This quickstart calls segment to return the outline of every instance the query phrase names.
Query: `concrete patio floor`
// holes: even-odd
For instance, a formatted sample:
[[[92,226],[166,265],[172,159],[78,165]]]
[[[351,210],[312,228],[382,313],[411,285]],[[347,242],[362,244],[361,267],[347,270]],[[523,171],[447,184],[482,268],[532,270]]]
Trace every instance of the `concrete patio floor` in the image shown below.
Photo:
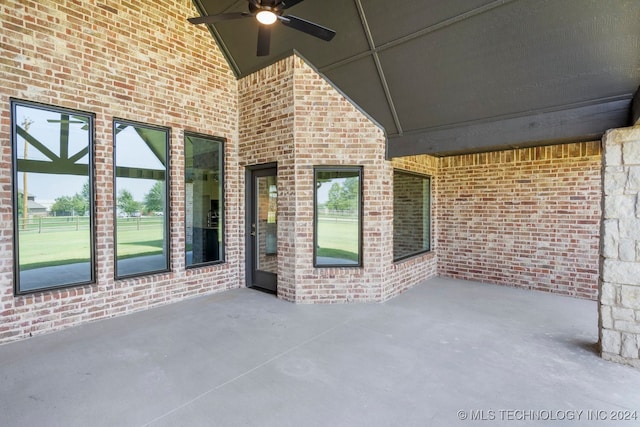
[[[193,299],[122,317],[97,322],[0,346],[0,426],[357,426],[548,425],[595,426],[640,424],[640,370],[601,360],[596,353],[597,315],[595,302],[518,289],[436,277],[383,304],[325,305],[294,305],[246,288]],[[611,421],[626,410],[637,414],[639,420]]]

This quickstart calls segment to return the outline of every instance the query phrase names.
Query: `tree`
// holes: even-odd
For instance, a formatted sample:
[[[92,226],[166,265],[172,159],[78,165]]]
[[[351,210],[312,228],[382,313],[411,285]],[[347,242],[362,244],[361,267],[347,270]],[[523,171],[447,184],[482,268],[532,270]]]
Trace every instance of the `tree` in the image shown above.
[[[328,200],[326,204],[326,207],[331,210],[342,210],[340,206],[341,206],[340,199],[341,189],[340,191],[341,186],[338,182],[334,182],[331,187],[328,193]]]
[[[58,216],[85,215],[89,209],[90,205],[90,200],[89,181],[87,180],[83,185],[82,191],[71,196],[63,196],[56,198],[51,208],[51,212]]]
[[[69,216],[73,215],[75,210],[74,205],[74,197],[66,196],[62,196],[55,199],[54,203],[51,207],[51,211],[57,216]]]
[[[77,193],[73,196],[72,201],[74,213],[76,215],[83,215],[88,211],[89,207],[89,201],[83,197],[83,195]]]
[[[328,200],[326,205],[328,209],[339,211],[352,211],[357,209],[358,195],[358,177],[346,178],[342,183],[334,182],[331,187],[328,193]]]
[[[88,179],[83,185],[82,189],[80,193],[76,193],[73,197],[74,210],[76,211],[76,215],[83,215],[88,212],[90,205],[90,200],[91,196],[90,191],[89,181]]]
[[[90,191],[89,181],[87,178],[87,180],[83,185],[80,195],[86,202],[87,209],[89,208],[91,196]]]
[[[146,210],[150,212],[163,211],[164,189],[164,181],[157,181],[150,190],[145,196],[144,202]]]
[[[18,191],[17,196],[18,211],[18,215],[21,217],[23,213],[23,193],[22,191]]]
[[[141,210],[142,206],[142,203],[138,202],[133,199],[133,195],[127,190],[122,189],[119,193],[117,200],[117,205],[118,209],[128,215],[132,215],[136,212]]]
[[[353,211],[357,209],[358,197],[359,181],[359,177],[352,177],[346,179],[343,184],[342,189],[342,197],[346,206],[345,205],[345,210],[349,210]]]

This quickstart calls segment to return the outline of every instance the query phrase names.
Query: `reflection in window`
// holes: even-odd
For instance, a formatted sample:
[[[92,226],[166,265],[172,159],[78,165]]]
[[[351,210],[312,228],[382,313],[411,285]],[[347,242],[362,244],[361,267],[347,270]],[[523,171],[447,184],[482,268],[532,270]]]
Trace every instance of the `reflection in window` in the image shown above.
[[[223,143],[219,140],[210,137],[185,134],[185,167],[186,251],[186,265],[191,266],[223,260],[223,211]]]
[[[257,204],[257,214],[256,231],[258,242],[256,249],[255,259],[257,263],[256,269],[277,274],[278,261],[277,256],[277,175],[256,176]]]
[[[393,182],[394,200],[394,259],[397,260],[430,250],[430,177],[395,170]]]
[[[93,235],[92,156],[93,115],[15,101],[12,104],[12,137],[14,161],[14,219],[16,251],[16,294],[45,289],[92,282],[94,267]]]
[[[315,196],[315,250],[314,265],[323,267],[328,266],[361,266],[361,194],[362,168],[339,168],[319,167],[314,170]]]
[[[121,277],[168,270],[167,205],[168,185],[167,178],[169,129],[154,127],[121,121],[114,121],[115,180],[116,276]]]

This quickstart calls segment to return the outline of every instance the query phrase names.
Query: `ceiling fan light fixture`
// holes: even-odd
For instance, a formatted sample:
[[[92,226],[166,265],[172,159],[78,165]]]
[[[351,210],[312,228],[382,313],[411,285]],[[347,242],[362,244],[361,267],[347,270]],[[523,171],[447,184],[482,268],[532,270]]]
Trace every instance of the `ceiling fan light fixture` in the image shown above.
[[[270,25],[276,22],[277,18],[276,14],[270,11],[266,10],[262,10],[256,14],[256,18],[261,24],[266,25]]]
[[[232,12],[188,18],[189,22],[194,25],[201,24],[207,24],[214,25],[221,22],[246,18],[255,18],[258,22],[258,40],[256,54],[259,57],[269,56],[269,50],[272,29],[271,26],[279,20],[281,25],[317,38],[321,40],[328,41],[332,40],[336,33],[335,31],[304,19],[290,15],[282,14],[288,9],[302,2],[304,0],[247,0],[248,4],[248,12]],[[241,0],[234,0],[235,4],[241,2]]]

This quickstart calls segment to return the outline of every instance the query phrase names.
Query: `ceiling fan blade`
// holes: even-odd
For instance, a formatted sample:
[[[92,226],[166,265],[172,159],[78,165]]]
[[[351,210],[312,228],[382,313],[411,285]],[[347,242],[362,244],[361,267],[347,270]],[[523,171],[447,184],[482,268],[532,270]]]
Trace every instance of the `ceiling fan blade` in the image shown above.
[[[270,46],[271,27],[266,25],[258,25],[258,29],[257,55],[258,56],[269,56]]]
[[[287,9],[294,6],[299,3],[303,1],[304,0],[284,0],[281,2],[282,8],[282,10]]]
[[[335,36],[336,32],[330,29],[294,16],[279,16],[278,18],[283,25],[293,28],[326,41],[330,41]]]
[[[225,13],[221,14],[188,18],[189,22],[196,25],[204,23],[209,24],[213,24],[224,21],[250,17],[254,16],[252,14],[245,12],[239,12],[237,13]]]

